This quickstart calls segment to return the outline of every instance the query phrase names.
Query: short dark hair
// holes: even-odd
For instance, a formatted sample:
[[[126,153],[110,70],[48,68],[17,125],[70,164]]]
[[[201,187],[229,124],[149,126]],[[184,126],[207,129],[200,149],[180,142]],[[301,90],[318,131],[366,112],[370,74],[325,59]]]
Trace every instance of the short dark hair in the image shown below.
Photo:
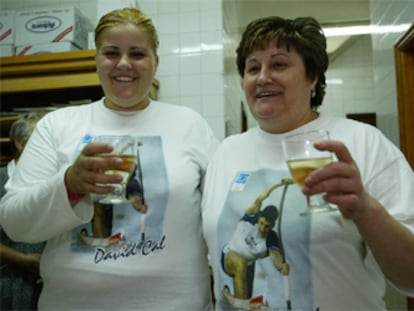
[[[279,212],[275,205],[269,205],[259,212],[259,217],[263,217],[270,223],[274,225],[275,222],[278,217]]]
[[[254,51],[264,49],[268,46],[268,44],[274,42],[278,47],[285,46],[288,51],[292,48],[300,54],[304,62],[307,77],[312,81],[317,78],[318,80],[315,89],[315,95],[311,99],[311,108],[315,110],[321,104],[325,94],[326,82],[325,73],[328,67],[329,59],[326,49],[326,38],[320,25],[316,19],[312,17],[299,17],[295,19],[286,19],[276,16],[268,17],[257,19],[248,24],[242,35],[238,48],[236,49],[237,57],[236,61],[240,77],[244,76],[246,58]]]

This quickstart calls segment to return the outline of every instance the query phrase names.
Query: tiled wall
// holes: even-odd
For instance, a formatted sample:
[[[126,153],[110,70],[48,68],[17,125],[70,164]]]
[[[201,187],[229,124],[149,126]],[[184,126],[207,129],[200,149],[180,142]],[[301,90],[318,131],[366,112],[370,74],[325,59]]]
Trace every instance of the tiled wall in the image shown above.
[[[232,32],[229,30],[237,26],[237,19],[235,7],[237,5],[236,1],[223,2],[223,26],[224,36],[223,40],[224,46],[224,87],[225,109],[225,125],[226,135],[238,133],[242,131],[241,125],[242,119],[241,106],[245,101],[245,97],[241,87],[241,80],[237,72],[235,57],[236,53],[235,51],[238,43],[228,34]],[[251,116],[246,105],[245,106],[249,119],[253,119],[248,124],[255,124],[254,120]]]
[[[135,0],[134,4],[148,14],[153,20],[158,31],[160,42],[160,63],[156,77],[160,81],[159,100],[191,107],[200,112],[208,121],[219,139],[223,139],[225,134],[224,109],[223,52],[222,23],[222,11],[221,0]],[[125,0],[30,0],[1,0],[0,9],[15,9],[45,6],[58,6],[73,5],[81,9],[81,11],[95,23],[99,17],[96,12],[103,12],[105,4],[110,8],[114,7],[114,3],[133,2]]]
[[[376,112],[374,96],[373,73],[371,39],[369,35],[353,38],[348,48],[338,55],[334,57],[329,66],[326,75],[327,83],[326,94],[322,105],[319,110],[327,114],[345,117],[347,113],[359,113]]]
[[[372,36],[373,48],[373,57],[374,79],[376,103],[377,108],[380,113],[378,120],[378,125],[384,133],[394,141],[399,143],[398,118],[397,98],[396,89],[394,53],[393,49],[394,45],[402,35],[402,33],[391,33],[387,34],[377,34]],[[371,0],[371,23],[377,25],[395,25],[407,23],[414,24],[414,1],[410,0]]]
[[[157,28],[160,39],[160,63],[156,78],[160,81],[159,99],[172,103],[191,107],[200,112],[208,121],[219,138],[224,138],[224,97],[223,64],[222,10],[221,0],[138,0],[139,7],[152,18]]]

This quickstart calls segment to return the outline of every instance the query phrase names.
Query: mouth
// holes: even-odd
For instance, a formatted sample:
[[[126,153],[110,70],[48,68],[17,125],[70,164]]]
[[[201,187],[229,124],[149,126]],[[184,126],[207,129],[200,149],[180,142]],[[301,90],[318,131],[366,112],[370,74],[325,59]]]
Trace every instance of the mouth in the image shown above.
[[[264,92],[259,92],[256,94],[256,98],[258,99],[270,97],[273,97],[281,95],[283,93],[280,91],[262,91]]]
[[[136,77],[126,76],[117,76],[112,78],[115,79],[113,80],[120,82],[130,82],[136,80]]]

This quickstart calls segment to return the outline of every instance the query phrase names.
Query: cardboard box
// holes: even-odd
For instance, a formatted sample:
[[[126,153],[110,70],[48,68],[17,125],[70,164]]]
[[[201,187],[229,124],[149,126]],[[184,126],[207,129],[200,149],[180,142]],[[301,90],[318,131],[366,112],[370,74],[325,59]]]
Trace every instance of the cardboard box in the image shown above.
[[[16,11],[15,20],[15,46],[24,46],[42,43],[59,42],[71,42],[83,49],[87,49],[88,45],[88,32],[92,31],[92,23],[75,7],[62,7],[60,8],[41,8],[22,10]]]
[[[0,11],[0,45],[9,45],[14,44],[14,23],[15,11],[9,10],[7,11]]]
[[[45,54],[57,52],[73,51],[80,50],[80,48],[72,43],[70,42],[51,42],[53,43],[48,43],[29,45],[24,46],[16,47],[16,53],[15,51],[16,56],[26,55]]]
[[[0,57],[5,57],[14,56],[15,54],[15,48],[14,46],[10,44],[11,45],[0,45]]]

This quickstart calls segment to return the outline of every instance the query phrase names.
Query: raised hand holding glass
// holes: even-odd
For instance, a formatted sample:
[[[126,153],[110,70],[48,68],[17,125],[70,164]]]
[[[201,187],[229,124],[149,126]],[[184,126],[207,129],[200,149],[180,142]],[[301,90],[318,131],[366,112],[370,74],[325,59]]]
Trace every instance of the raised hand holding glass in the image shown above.
[[[110,184],[115,187],[115,191],[99,199],[98,202],[105,204],[118,204],[128,202],[126,195],[126,186],[136,166],[138,142],[136,138],[131,136],[97,136],[94,140],[94,142],[106,143],[112,145],[114,149],[111,153],[101,154],[100,157],[118,157],[122,160],[122,164],[116,169],[105,169],[103,173],[110,175],[118,175],[122,176],[122,180],[120,184]]]
[[[324,130],[315,130],[296,134],[290,135],[285,138],[282,143],[285,157],[288,167],[293,178],[300,188],[304,188],[304,181],[307,176],[315,170],[332,162],[333,156],[331,152],[318,150],[314,146],[315,142],[329,139],[329,133]],[[309,215],[315,213],[334,211],[335,209],[324,200],[321,194],[315,194],[317,195],[307,196],[307,210],[299,215]]]

